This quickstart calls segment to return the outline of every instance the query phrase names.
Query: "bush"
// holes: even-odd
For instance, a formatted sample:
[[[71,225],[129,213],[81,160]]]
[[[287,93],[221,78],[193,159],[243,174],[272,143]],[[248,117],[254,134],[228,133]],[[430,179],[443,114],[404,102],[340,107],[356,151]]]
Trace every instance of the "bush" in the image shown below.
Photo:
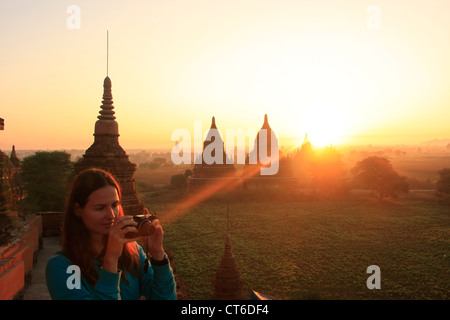
[[[175,188],[180,189],[186,186],[187,180],[187,176],[184,174],[176,174],[171,177],[170,184]]]

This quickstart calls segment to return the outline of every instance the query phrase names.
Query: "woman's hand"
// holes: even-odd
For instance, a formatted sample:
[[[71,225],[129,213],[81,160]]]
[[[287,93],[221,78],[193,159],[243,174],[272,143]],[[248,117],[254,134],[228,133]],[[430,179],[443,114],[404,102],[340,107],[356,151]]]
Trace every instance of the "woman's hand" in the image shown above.
[[[163,238],[164,232],[160,223],[159,219],[154,219],[151,224],[155,226],[155,232],[150,236],[143,237],[142,239],[147,242],[147,247],[148,251],[154,260],[163,260],[165,253],[163,247]],[[148,209],[144,208],[144,213],[148,219],[150,215]]]
[[[132,242],[137,240],[139,238],[127,238],[126,234],[130,232],[135,232],[137,231],[136,227],[137,223],[133,220],[133,216],[129,215],[125,215],[117,218],[114,223],[110,230],[106,247],[106,250],[103,263],[103,268],[108,271],[116,273],[117,269],[118,260],[122,253],[123,249],[123,245],[128,242]]]

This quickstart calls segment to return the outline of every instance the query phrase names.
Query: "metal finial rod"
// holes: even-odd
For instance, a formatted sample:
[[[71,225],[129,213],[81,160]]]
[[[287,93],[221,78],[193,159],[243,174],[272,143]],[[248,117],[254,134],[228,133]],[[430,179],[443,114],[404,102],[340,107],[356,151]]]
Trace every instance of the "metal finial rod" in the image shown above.
[[[109,31],[107,29],[107,77],[108,75],[109,60],[108,62],[109,59],[109,33],[108,35]]]

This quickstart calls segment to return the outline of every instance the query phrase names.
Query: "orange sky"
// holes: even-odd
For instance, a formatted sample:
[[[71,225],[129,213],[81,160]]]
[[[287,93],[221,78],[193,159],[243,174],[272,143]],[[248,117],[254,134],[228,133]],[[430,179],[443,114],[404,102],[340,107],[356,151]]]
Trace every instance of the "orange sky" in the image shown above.
[[[399,0],[345,0],[333,1],[311,0],[262,0],[202,1],[194,0],[142,1],[45,1],[25,0],[0,2],[0,75],[1,100],[0,117],[5,118],[5,130],[0,132],[0,150],[10,150],[13,144],[19,149],[85,149],[92,145],[94,125],[101,103],[103,79],[106,75],[106,30],[109,30],[109,75],[112,80],[115,109],[120,132],[120,143],[126,149],[172,147],[171,134],[178,127],[194,131],[194,121],[201,121],[206,132],[214,115],[219,129],[260,129],[266,112],[281,144],[301,142],[306,132],[313,145],[350,143],[373,144],[415,144],[434,138],[450,138],[448,122],[450,118],[450,2],[446,0],[423,1]],[[75,11],[66,12],[71,4],[79,8],[79,21]]]

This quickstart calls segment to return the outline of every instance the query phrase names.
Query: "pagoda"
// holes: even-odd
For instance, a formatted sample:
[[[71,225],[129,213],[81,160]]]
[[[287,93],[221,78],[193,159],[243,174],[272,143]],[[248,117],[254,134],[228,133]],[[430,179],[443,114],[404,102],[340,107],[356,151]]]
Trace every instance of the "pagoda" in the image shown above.
[[[112,86],[111,79],[107,76],[104,80],[103,89],[104,87],[103,99],[99,116],[95,124],[94,135],[94,143],[88,148],[80,161],[75,164],[75,171],[78,173],[89,168],[99,168],[110,172],[117,180],[121,187],[122,195],[121,202],[123,209],[125,215],[129,215],[142,214],[144,206],[136,193],[134,175],[137,165],[129,161],[129,157],[119,143],[118,139],[119,135],[118,124],[116,120],[112,97]]]
[[[228,233],[226,237],[225,248],[224,253],[222,257],[221,262],[213,280],[214,290],[212,299],[217,300],[243,300],[243,286],[244,280],[238,267],[232,249],[230,236]]]
[[[292,166],[290,157],[280,152],[277,138],[269,123],[267,114],[265,114],[263,124],[256,137],[253,149],[246,158],[246,162],[243,171],[244,187],[253,186],[265,186],[269,185],[276,186],[292,186],[296,185],[296,179],[293,173]],[[275,171],[276,166],[279,169],[273,174],[262,174],[262,168],[267,169],[272,166]],[[272,154],[272,150],[278,153],[276,154]],[[265,148],[262,148],[264,143]],[[271,149],[273,145],[274,150]],[[270,162],[266,161],[270,159]]]
[[[201,157],[201,163],[199,160],[195,162],[192,175],[188,179],[188,190],[193,190],[202,187],[209,187],[213,186],[218,189],[216,190],[231,189],[241,184],[241,179],[236,174],[236,170],[233,163],[227,163],[227,156],[225,150],[224,143],[216,126],[215,117],[212,117],[212,121],[211,126],[203,143],[203,149]],[[220,155],[215,153],[221,151]]]

